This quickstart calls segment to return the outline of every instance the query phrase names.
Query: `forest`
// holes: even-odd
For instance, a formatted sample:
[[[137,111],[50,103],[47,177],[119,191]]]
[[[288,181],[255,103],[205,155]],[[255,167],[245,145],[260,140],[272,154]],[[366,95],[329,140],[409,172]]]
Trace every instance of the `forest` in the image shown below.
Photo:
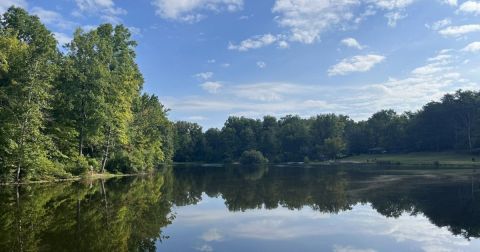
[[[0,31],[0,177],[6,181],[22,181],[52,178],[67,178],[72,175],[91,173],[115,172],[132,173],[147,172],[152,170],[160,163],[170,160],[173,154],[173,125],[167,118],[167,111],[156,96],[142,93],[143,78],[135,61],[135,43],[128,29],[121,25],[103,24],[89,31],[77,30],[72,39],[61,51],[53,33],[42,24],[37,16],[29,15],[24,9],[12,7],[1,18]]]
[[[173,161],[178,162],[237,162],[245,152],[259,152],[271,162],[312,161],[329,160],[362,153],[394,153],[453,150],[473,153],[480,152],[480,92],[460,90],[453,94],[446,94],[440,101],[430,102],[418,111],[399,114],[392,110],[383,110],[372,115],[368,120],[356,121],[344,115],[327,114],[304,118],[294,115],[288,115],[279,119],[267,115],[262,120],[230,116],[221,129],[214,128],[204,131],[200,125],[184,121],[172,122],[168,119],[168,111],[155,95],[147,94],[142,91],[144,81],[136,61],[135,48],[136,44],[127,28],[121,25],[104,24],[88,31],[77,29],[71,42],[61,48],[53,35],[37,17],[20,8],[12,7],[0,17],[0,180],[16,182],[57,178],[68,178],[75,175],[102,173],[143,173],[155,170],[159,165]]]
[[[200,125],[193,123],[180,121],[175,123],[175,147],[174,162],[193,162],[197,161],[214,162],[230,162],[238,160],[245,150],[258,150],[271,162],[294,162],[331,160],[351,155],[367,153],[393,153],[453,151],[476,154],[480,153],[480,92],[459,90],[453,94],[447,94],[439,101],[427,103],[418,112],[407,112],[399,114],[392,110],[383,110],[376,113],[366,120],[360,121],[355,121],[344,115],[327,114],[306,118],[293,115],[288,115],[279,119],[271,116],[265,116],[263,120],[240,117],[229,117],[222,129],[209,129],[203,132]]]

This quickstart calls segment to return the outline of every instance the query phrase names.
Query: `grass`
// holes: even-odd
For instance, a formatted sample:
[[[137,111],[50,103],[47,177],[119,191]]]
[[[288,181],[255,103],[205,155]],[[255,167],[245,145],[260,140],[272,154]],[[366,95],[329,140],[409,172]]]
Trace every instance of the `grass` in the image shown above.
[[[338,161],[344,162],[361,163],[387,163],[394,164],[417,165],[447,165],[476,166],[480,166],[480,156],[471,154],[464,153],[448,152],[415,152],[417,153],[395,154],[365,154],[348,157]],[[474,157],[475,162],[471,161]]]

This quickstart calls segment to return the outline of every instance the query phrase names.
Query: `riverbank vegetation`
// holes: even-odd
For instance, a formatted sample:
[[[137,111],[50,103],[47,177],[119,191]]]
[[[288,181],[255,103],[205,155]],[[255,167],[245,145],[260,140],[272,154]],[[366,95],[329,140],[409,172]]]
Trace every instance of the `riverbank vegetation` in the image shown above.
[[[102,173],[106,171],[130,173],[152,171],[159,163],[170,160],[173,153],[172,125],[167,118],[167,111],[155,96],[142,93],[143,78],[135,61],[135,43],[128,29],[121,25],[114,26],[105,24],[88,31],[78,29],[75,33],[72,41],[65,46],[63,51],[58,50],[59,46],[52,33],[40,21],[38,17],[29,15],[25,10],[12,7],[1,18],[0,33],[0,177],[5,181],[37,180],[54,177],[68,177],[72,175],[96,172]]]

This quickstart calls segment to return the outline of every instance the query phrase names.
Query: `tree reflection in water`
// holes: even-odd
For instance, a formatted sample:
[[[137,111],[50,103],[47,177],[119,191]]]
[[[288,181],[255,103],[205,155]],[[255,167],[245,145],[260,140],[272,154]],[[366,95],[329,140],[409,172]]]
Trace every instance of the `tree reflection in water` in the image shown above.
[[[438,227],[446,227],[452,234],[461,235],[467,239],[480,237],[480,175],[471,170],[452,171],[436,170],[432,171],[377,169],[362,167],[309,167],[295,166],[273,167],[215,167],[180,166],[166,168],[154,175],[67,183],[28,185],[4,187],[0,191],[0,250],[13,251],[154,251],[159,242],[169,237],[161,231],[176,219],[172,208],[200,203],[203,194],[213,197],[222,197],[229,211],[245,211],[251,209],[272,209],[283,207],[293,210],[308,207],[324,213],[337,213],[348,210],[360,203],[369,203],[378,213],[394,219],[405,213],[414,215],[422,214]]]

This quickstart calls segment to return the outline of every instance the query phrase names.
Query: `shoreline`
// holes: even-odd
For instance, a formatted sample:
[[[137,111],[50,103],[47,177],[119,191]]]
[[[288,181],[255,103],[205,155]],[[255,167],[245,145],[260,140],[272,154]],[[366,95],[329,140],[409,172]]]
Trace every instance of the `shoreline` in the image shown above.
[[[74,176],[70,178],[60,179],[56,178],[51,180],[44,180],[24,181],[19,183],[15,182],[0,182],[0,186],[22,185],[37,184],[53,183],[70,182],[86,180],[108,179],[112,178],[137,176],[149,174],[150,173],[146,173],[124,174],[119,174],[103,173],[105,174],[97,173],[93,173],[95,174],[91,174],[80,176]]]
[[[268,166],[303,166],[307,167],[312,166],[336,166],[341,165],[367,167],[390,168],[395,167],[402,168],[437,169],[447,169],[451,168],[458,169],[480,169],[480,159],[476,162],[452,160],[435,160],[433,161],[427,157],[414,160],[403,160],[404,156],[400,154],[398,155],[388,155],[384,156],[374,155],[369,156],[365,155],[359,156],[349,157],[341,159],[326,161],[312,161],[307,163],[303,162],[291,162],[269,163]],[[75,181],[105,179],[136,176],[146,175],[151,173],[116,174],[109,173],[93,173],[80,176],[73,176],[69,178],[56,178],[41,180],[23,181],[19,183],[13,182],[0,182],[0,186],[23,185],[52,183],[71,182]],[[240,165],[237,163],[218,163],[196,162],[174,162],[173,165],[178,165],[210,167],[224,167],[227,165]]]

